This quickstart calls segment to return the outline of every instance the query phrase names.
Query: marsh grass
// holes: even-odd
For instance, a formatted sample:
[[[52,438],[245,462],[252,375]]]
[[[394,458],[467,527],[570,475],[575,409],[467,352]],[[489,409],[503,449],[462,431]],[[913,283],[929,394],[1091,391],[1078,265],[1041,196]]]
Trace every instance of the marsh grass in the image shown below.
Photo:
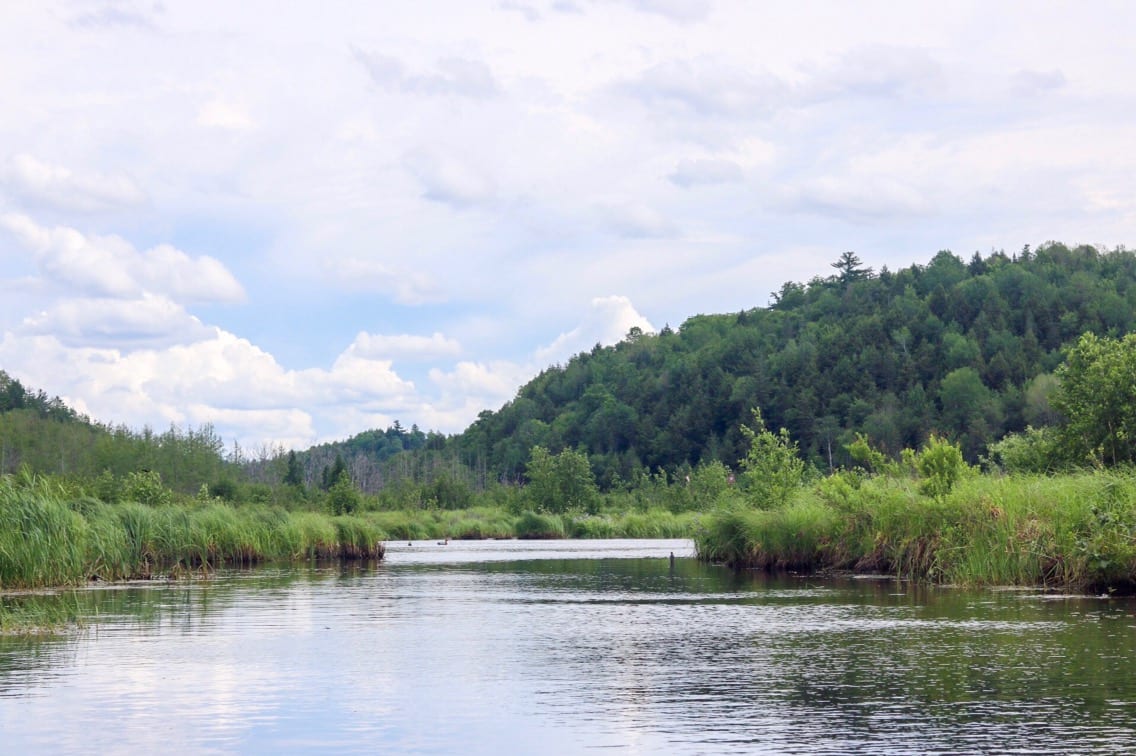
[[[1024,585],[1081,589],[1136,589],[1136,479],[1131,471],[1087,472],[1058,476],[977,476],[960,482],[948,495],[934,498],[922,495],[914,481],[882,477],[866,479],[853,488],[819,485],[795,498],[789,505],[770,511],[728,506],[711,515],[695,539],[700,557],[739,566],[815,570],[831,569],[889,573],[905,577],[969,585]]]
[[[76,584],[91,579],[115,580],[210,570],[223,565],[250,565],[262,561],[312,558],[381,559],[386,533],[380,524],[368,518],[347,516],[333,517],[317,512],[291,512],[267,505],[235,507],[219,502],[151,506],[133,503],[104,504],[87,499],[75,499],[66,489],[34,476],[5,476],[0,479],[0,589],[23,588]]]

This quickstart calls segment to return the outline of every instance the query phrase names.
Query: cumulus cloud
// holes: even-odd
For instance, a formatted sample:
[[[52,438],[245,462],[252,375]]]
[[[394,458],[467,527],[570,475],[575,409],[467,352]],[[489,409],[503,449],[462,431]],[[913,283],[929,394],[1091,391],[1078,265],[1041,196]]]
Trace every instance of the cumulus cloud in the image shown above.
[[[38,225],[26,215],[7,214],[0,217],[0,227],[6,228],[34,253],[36,263],[42,275],[63,289],[83,296],[137,299],[147,294],[166,296],[178,303],[213,302],[237,302],[245,298],[243,287],[220,261],[207,256],[193,258],[172,246],[163,244],[140,252],[119,236],[86,235],[70,227],[60,226],[49,228]]]
[[[373,82],[381,88],[405,93],[441,96],[457,96],[483,100],[499,94],[499,87],[491,70],[483,61],[457,57],[443,58],[435,62],[433,70],[423,73],[410,73],[400,59],[391,56],[354,48],[353,53],[355,58],[365,69]]]
[[[195,342],[210,338],[214,332],[178,305],[164,297],[145,294],[135,300],[78,298],[61,301],[49,309],[26,319],[19,330],[29,333],[54,335],[64,345],[72,347],[102,347],[129,350],[140,348],[154,348]]]
[[[655,330],[648,320],[638,312],[628,297],[615,295],[595,298],[591,301],[590,308],[583,321],[574,328],[561,334],[551,343],[535,352],[535,359],[538,364],[562,363],[574,355],[591,349],[595,344],[610,345],[620,342],[632,328],[638,328],[645,332],[650,332]]]
[[[72,345],[59,338],[57,333],[7,332],[0,344],[0,365],[32,386],[47,386],[82,410],[103,421],[124,422],[133,427],[212,422],[221,435],[247,445],[273,441],[300,448],[323,440],[344,437],[364,429],[355,424],[363,413],[379,414],[390,408],[416,406],[414,384],[396,375],[389,360],[368,359],[346,349],[328,369],[286,370],[272,356],[246,340],[220,329],[210,328],[206,338],[182,344],[154,344],[130,351],[93,344]]]
[[[441,332],[436,332],[430,336],[419,336],[406,334],[390,335],[371,334],[361,331],[348,349],[354,353],[367,358],[378,358],[414,360],[430,360],[445,357],[455,357],[460,355],[462,350],[459,341],[445,337]]]
[[[431,381],[443,390],[444,395],[482,398],[489,402],[482,407],[499,406],[515,394],[517,390],[532,374],[530,366],[508,361],[495,361],[483,362],[461,361],[451,370],[432,369],[429,374]]]
[[[97,173],[82,176],[64,167],[43,162],[28,154],[19,154],[9,159],[4,171],[4,183],[14,195],[22,199],[40,203],[62,210],[73,210],[88,212],[136,206],[146,202],[146,196],[133,180],[127,176],[119,174],[106,175]]]

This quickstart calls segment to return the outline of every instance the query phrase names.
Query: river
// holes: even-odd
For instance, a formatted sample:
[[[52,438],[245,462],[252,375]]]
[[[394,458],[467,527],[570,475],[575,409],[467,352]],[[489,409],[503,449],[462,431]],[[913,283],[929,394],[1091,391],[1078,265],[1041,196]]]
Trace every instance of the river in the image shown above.
[[[370,566],[274,567],[220,573],[208,580],[121,585],[66,592],[57,600],[78,602],[88,620],[82,629],[44,638],[0,637],[0,751],[7,753],[317,753],[686,753],[1114,753],[1136,748],[1136,604],[1126,599],[1045,595],[1031,591],[939,589],[895,580],[841,579],[738,573],[695,561],[688,541],[501,541],[389,544],[385,563]]]

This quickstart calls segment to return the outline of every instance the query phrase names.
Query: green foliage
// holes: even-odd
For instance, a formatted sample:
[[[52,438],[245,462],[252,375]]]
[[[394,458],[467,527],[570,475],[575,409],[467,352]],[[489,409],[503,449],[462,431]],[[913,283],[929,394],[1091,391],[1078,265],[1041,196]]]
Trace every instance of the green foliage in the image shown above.
[[[721,461],[713,460],[698,465],[692,473],[689,487],[692,503],[692,508],[698,510],[708,510],[718,503],[723,494],[730,488],[732,476],[729,469]]]
[[[302,467],[294,450],[290,450],[287,457],[287,463],[285,475],[282,481],[284,485],[300,488],[304,487],[304,479]]]
[[[1097,471],[1057,476],[961,476],[947,496],[927,499],[913,481],[901,478],[862,478],[855,484],[841,473],[785,507],[777,510],[725,509],[713,513],[695,537],[700,558],[744,566],[808,570],[837,569],[887,573],[954,584],[1047,586],[1072,590],[1135,589],[1136,585],[1136,476]]]
[[[558,513],[576,511],[595,512],[599,504],[599,495],[587,457],[579,451],[567,449],[554,456],[543,446],[536,446],[531,449],[529,463],[525,466],[528,483],[526,490],[527,497],[536,512]]]
[[[326,491],[330,491],[338,484],[345,480],[349,480],[349,476],[346,464],[341,454],[336,453],[334,464],[330,467],[325,466],[322,471],[321,476],[321,488]]]
[[[941,500],[947,496],[955,485],[969,470],[958,445],[931,434],[923,449],[915,456],[915,466],[921,478],[920,485],[921,493]]]
[[[989,447],[991,461],[1005,472],[1013,474],[1045,474],[1061,470],[1066,467],[1065,455],[1062,451],[1056,431],[1052,428],[1035,428],[1031,426],[1021,433],[1010,434]]]
[[[161,476],[157,471],[146,470],[128,472],[121,483],[122,489],[121,500],[152,506],[168,504],[173,500],[173,492],[163,485]]]
[[[327,493],[326,501],[328,511],[334,515],[347,515],[355,512],[360,508],[361,496],[349,478],[344,473],[333,483]]]
[[[740,464],[744,470],[747,497],[752,505],[765,509],[785,506],[800,487],[804,479],[805,465],[798,455],[798,445],[790,439],[788,431],[783,428],[775,434],[767,429],[759,409],[753,409],[753,427],[743,426],[742,433],[750,442],[749,449]]]
[[[853,462],[859,467],[870,474],[885,475],[896,475],[899,471],[899,467],[894,460],[872,446],[867,437],[861,433],[857,433],[853,442],[847,445],[846,448]]]
[[[1077,462],[1111,466],[1136,462],[1136,334],[1130,334],[1121,339],[1101,338],[1086,332],[1068,351],[1065,364],[1058,369],[1057,375],[1060,382],[1052,398],[1053,407],[1064,416],[1065,421],[1058,431],[1059,440],[1064,452]]]

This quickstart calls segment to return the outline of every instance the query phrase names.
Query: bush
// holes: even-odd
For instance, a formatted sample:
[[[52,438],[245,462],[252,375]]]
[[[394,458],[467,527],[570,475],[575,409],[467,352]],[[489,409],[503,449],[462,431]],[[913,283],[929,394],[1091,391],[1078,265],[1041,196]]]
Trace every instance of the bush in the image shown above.
[[[742,433],[750,441],[750,448],[740,463],[745,471],[746,489],[750,503],[760,508],[775,508],[785,506],[804,481],[805,464],[799,455],[798,445],[790,439],[788,431],[782,428],[775,434],[768,430],[759,409],[753,409],[754,427],[741,426]]]
[[[939,499],[946,497],[956,483],[970,468],[964,461],[960,447],[932,434],[915,459],[916,468],[922,479],[919,490],[926,495]]]

